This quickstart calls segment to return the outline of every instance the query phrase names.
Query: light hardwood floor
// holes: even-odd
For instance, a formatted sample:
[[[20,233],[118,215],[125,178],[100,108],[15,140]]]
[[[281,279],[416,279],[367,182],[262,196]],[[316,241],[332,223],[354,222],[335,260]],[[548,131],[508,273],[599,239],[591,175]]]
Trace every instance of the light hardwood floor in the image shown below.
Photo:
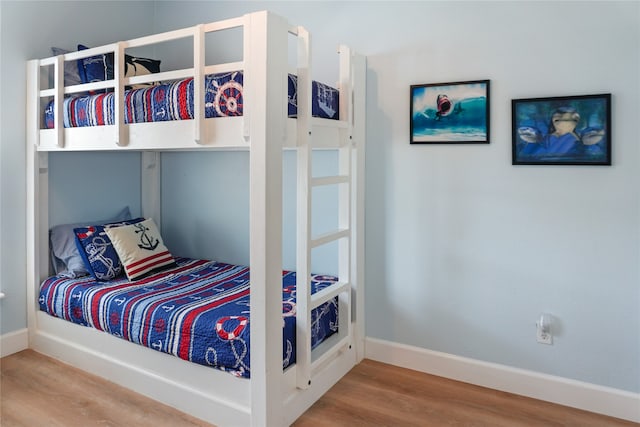
[[[351,426],[581,426],[632,426],[637,424],[445,379],[366,360],[357,366],[312,407],[295,423],[295,427]],[[151,426],[158,427],[207,426],[208,424],[109,382],[27,349],[22,352],[0,359],[0,425],[4,427],[23,426],[81,427],[100,426]]]

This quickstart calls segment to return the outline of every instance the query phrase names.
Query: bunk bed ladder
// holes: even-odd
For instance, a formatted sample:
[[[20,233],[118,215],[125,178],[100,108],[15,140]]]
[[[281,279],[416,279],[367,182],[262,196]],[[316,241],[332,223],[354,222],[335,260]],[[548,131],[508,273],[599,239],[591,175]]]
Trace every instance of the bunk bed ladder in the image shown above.
[[[310,41],[308,32],[300,27],[297,32],[298,38],[298,108],[297,123],[298,135],[297,164],[297,249],[296,356],[296,384],[299,389],[307,389],[311,384],[312,372],[315,367],[322,365],[346,347],[351,345],[351,285],[350,281],[351,231],[351,145],[349,141],[351,132],[351,122],[347,102],[341,104],[341,122],[333,124],[338,130],[338,141],[321,141],[314,137],[314,126],[320,123],[311,118],[311,78],[309,70],[310,56]],[[312,196],[313,188],[336,185],[339,189],[338,210],[338,229],[318,236],[312,236]],[[336,241],[338,242],[338,281],[311,295],[311,253],[313,249]],[[338,332],[311,350],[312,311],[335,297],[338,301]],[[334,176],[314,177],[312,171],[312,155],[314,147],[327,147],[338,148],[338,174]],[[340,93],[351,93],[347,90]]]

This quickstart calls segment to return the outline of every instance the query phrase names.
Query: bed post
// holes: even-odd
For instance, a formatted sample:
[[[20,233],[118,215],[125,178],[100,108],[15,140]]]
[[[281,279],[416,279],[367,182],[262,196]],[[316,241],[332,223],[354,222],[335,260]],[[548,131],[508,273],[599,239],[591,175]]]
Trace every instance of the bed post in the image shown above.
[[[205,117],[204,98],[204,77],[205,55],[205,36],[204,27],[202,24],[194,27],[193,41],[194,55],[194,82],[193,86],[194,94],[193,100],[194,104],[194,141],[198,144],[203,144],[206,140],[204,121]]]
[[[123,81],[125,73],[125,65],[124,42],[119,42],[115,44],[114,61],[114,78],[115,82],[114,93],[114,125],[115,133],[114,138],[116,145],[121,147],[129,145],[129,137],[128,128],[125,124],[124,105],[124,97],[125,87]]]
[[[310,71],[311,47],[310,36],[307,30],[299,26],[297,37],[298,50],[297,87],[297,211],[296,271],[297,273],[296,314],[296,386],[301,389],[308,389],[311,384],[311,294],[310,290],[311,282],[311,215],[312,211],[311,198],[311,145],[310,141],[312,133],[311,122],[311,80]]]
[[[40,282],[49,273],[48,252],[48,153],[36,151],[39,143],[40,116],[39,112],[40,72],[40,64],[38,60],[32,60],[27,63],[27,139],[26,152],[27,185],[26,228],[27,270],[27,322],[29,334],[29,346],[32,347],[37,326],[36,314],[38,310],[37,292]]]
[[[245,38],[250,54],[245,51],[245,105],[251,108],[249,128],[250,135],[250,247],[251,289],[250,299],[251,333],[251,426],[278,426],[284,423],[282,408],[282,309],[282,151],[286,126],[287,53],[288,23],[283,19],[266,11],[246,15]]]
[[[54,123],[57,147],[62,148],[65,146],[64,135],[64,121],[63,116],[64,107],[63,109],[64,101],[64,65],[63,56],[59,55],[55,57],[54,68],[54,103],[55,107]],[[36,75],[39,80],[39,67]],[[39,95],[38,98],[33,99],[39,99]]]
[[[366,123],[366,58],[362,55],[351,52],[350,67],[352,86],[352,105],[351,118],[353,122],[352,132],[353,156],[352,185],[352,224],[354,236],[351,248],[352,252],[351,263],[352,281],[355,294],[355,310],[353,314],[355,321],[354,333],[356,352],[356,360],[358,364],[364,358],[365,350],[365,311],[364,307],[365,289],[365,190],[365,157]]]

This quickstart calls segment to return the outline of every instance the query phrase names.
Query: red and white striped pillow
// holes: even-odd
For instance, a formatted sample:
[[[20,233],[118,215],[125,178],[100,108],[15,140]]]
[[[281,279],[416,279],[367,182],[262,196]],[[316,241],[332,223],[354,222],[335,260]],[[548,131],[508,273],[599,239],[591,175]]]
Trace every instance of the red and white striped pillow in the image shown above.
[[[163,242],[159,231],[153,220],[150,218],[135,224],[105,228],[106,233],[111,241],[119,257],[128,278],[132,281],[142,278],[150,274],[167,268],[176,264],[173,257]]]

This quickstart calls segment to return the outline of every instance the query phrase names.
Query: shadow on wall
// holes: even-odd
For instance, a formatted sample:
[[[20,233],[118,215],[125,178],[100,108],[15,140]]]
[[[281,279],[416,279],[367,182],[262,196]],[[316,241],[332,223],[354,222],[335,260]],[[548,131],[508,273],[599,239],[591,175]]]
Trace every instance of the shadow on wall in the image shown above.
[[[386,259],[388,259],[386,229],[386,208],[387,204],[386,183],[386,158],[391,145],[391,137],[392,126],[391,121],[380,108],[381,102],[378,96],[379,81],[376,72],[368,67],[366,88],[367,100],[365,170],[365,283],[366,289],[365,300],[366,312],[371,313],[386,312],[386,303],[389,299],[387,281]],[[365,317],[368,331],[365,335],[371,335],[371,329],[376,329],[376,336],[386,336],[385,331],[377,332],[379,321],[372,322],[370,317]],[[395,328],[392,324],[385,324],[389,332]]]

